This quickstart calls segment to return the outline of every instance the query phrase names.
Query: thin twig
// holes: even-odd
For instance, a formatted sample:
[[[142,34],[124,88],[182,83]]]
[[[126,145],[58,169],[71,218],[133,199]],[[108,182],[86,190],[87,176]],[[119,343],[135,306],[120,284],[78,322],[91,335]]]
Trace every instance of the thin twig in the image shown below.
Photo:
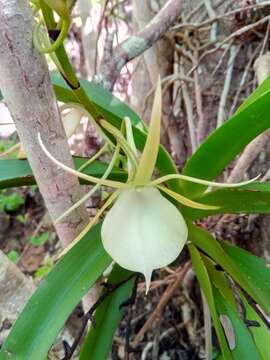
[[[264,54],[268,40],[269,36],[270,28],[270,19],[269,19],[266,32],[264,38],[260,53],[260,57],[261,56]]]
[[[182,0],[169,0],[161,9],[152,20],[148,23],[146,27],[130,37],[119,45],[115,47],[110,61],[105,61],[102,58],[100,69],[101,76],[104,87],[110,90],[112,90],[122,68],[131,60],[143,53],[157,42],[175,22],[180,14]],[[101,78],[98,75],[97,78]]]
[[[182,84],[182,88],[183,98],[185,106],[187,118],[189,132],[191,145],[192,153],[194,153],[197,147],[197,143],[195,127],[194,123],[193,110],[192,101],[187,88],[186,84],[183,82]],[[180,66],[180,72],[181,76],[184,76],[184,71],[182,63]]]
[[[163,312],[165,307],[183,280],[187,272],[191,266],[191,261],[187,261],[183,266],[179,272],[177,273],[177,277],[175,281],[172,285],[168,286],[164,293],[163,294],[157,306],[151,315],[143,326],[137,334],[131,345],[132,345],[133,348],[136,348],[141,340],[141,339],[145,333],[146,332],[155,324],[160,321]]]
[[[176,31],[180,30],[184,28],[192,28],[190,29],[196,28],[203,27],[211,24],[226,17],[229,17],[235,15],[240,12],[247,10],[257,10],[262,7],[269,6],[270,6],[270,5],[269,1],[265,1],[257,4],[250,5],[236,9],[226,13],[219,15],[200,23],[183,23],[179,25],[174,26],[172,30],[176,30]]]
[[[217,123],[217,127],[221,126],[225,118],[225,108],[226,102],[230,87],[232,76],[233,69],[235,60],[239,51],[240,47],[233,44],[230,48],[230,54],[227,66],[226,73],[223,90],[222,93],[220,100],[218,112]]]
[[[208,14],[211,19],[214,18],[216,18],[216,14],[212,6],[211,1],[212,0],[204,0],[204,3],[207,10]],[[216,41],[217,37],[217,21],[213,22],[211,26],[210,39],[212,41]]]
[[[71,359],[78,346],[79,345],[86,328],[89,320],[91,320],[93,324],[94,327],[95,325],[95,321],[93,315],[96,310],[105,300],[110,294],[114,292],[120,287],[124,284],[126,283],[133,278],[136,274],[132,274],[126,279],[116,284],[109,284],[107,283],[103,284],[105,287],[105,291],[101,295],[100,297],[82,318],[82,324],[76,337],[72,345],[70,347],[67,342],[63,342],[65,353],[65,357],[61,360],[67,360]]]
[[[239,97],[244,86],[249,72],[253,61],[257,54],[261,45],[260,43],[259,46],[257,46],[255,50],[251,49],[251,54],[249,58],[249,60],[245,68],[243,73],[238,87],[237,88],[236,94],[234,96],[233,102],[231,108],[229,112],[229,117],[228,115],[229,119],[234,113],[238,103]]]
[[[95,52],[94,69],[94,74],[98,73],[97,72],[98,54],[98,43],[99,41],[102,28],[102,24],[105,18],[105,14],[108,4],[109,0],[106,0],[104,5],[103,8],[101,16],[97,26],[97,34],[95,46]]]

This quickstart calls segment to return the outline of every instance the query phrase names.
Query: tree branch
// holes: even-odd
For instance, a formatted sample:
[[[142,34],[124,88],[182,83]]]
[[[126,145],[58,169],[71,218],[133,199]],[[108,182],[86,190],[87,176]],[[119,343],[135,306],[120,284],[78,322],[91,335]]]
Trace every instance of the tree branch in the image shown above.
[[[3,342],[5,337],[9,330],[9,329],[28,300],[34,291],[35,287],[34,283],[24,275],[16,265],[9,260],[7,256],[0,250],[0,294],[1,292],[0,301],[0,346]]]
[[[176,21],[180,13],[182,0],[169,0],[168,1],[146,27],[130,37],[126,40],[117,46],[116,46],[111,55],[110,59],[102,59],[100,67],[100,75],[97,77],[102,83],[105,88],[112,90],[122,68],[131,60],[137,57],[156,43]]]
[[[37,134],[40,133],[43,140],[51,153],[68,166],[72,167],[73,163],[57,104],[50,80],[45,58],[37,52],[33,45],[32,38],[34,22],[30,7],[27,0],[0,0],[0,87],[12,116],[21,141],[25,150],[41,193],[49,212],[50,217],[54,220],[77,201],[80,196],[80,186],[77,178],[60,169],[45,156],[37,140]],[[68,216],[55,226],[59,239],[64,246],[71,242],[84,225],[87,214],[85,208],[81,207]]]

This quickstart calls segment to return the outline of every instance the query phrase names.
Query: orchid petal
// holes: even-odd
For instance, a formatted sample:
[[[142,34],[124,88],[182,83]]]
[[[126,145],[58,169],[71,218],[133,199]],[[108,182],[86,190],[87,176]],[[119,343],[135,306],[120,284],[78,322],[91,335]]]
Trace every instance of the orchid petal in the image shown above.
[[[59,259],[63,256],[86,235],[99,219],[103,213],[113,202],[117,197],[119,194],[119,190],[117,190],[111,194],[104,204],[98,211],[88,224],[79,234],[57,257],[57,259]]]
[[[77,103],[69,102],[71,103],[65,103],[65,104],[61,106],[61,110],[68,109],[68,108],[75,109],[76,109],[82,113],[82,115],[87,117],[87,118],[95,128],[95,129],[97,132],[105,141],[106,142],[110,144],[114,147],[114,145],[109,138],[103,131],[96,121],[95,121],[90,113],[83,107]]]
[[[78,168],[78,171],[82,171],[84,169],[92,163],[97,159],[103,154],[104,154],[108,147],[108,143],[106,143],[100,148],[101,149],[96,152],[98,153],[96,153],[88,160],[82,165]]]
[[[55,220],[54,224],[56,224],[60,222],[61,220],[72,212],[82,204],[86,201],[99,189],[101,185],[100,184],[96,184],[92,189],[79,200],[72,206],[60,216]],[[112,170],[118,156],[119,152],[119,145],[117,145],[115,151],[111,160],[106,170],[101,178],[102,179],[106,179],[109,175]],[[92,159],[93,158],[89,159],[92,160]]]
[[[181,203],[186,206],[197,209],[208,210],[215,210],[219,208],[218,206],[204,204],[196,202],[185,197],[163,186],[158,186],[158,188],[162,191],[163,191],[180,203]]]
[[[214,182],[206,180],[180,174],[170,174],[159,178],[149,183],[149,186],[156,186],[167,181],[176,179],[181,180],[189,181],[190,182],[204,185],[208,186],[224,188],[233,188],[243,186],[251,183],[257,180],[261,176],[260,174],[254,178],[249,180],[237,183],[224,183]]]
[[[101,236],[104,248],[113,259],[116,262],[122,267],[132,271],[143,273],[146,279],[146,286],[148,291],[149,287],[152,271],[167,265],[177,258],[186,243],[188,231],[184,218],[176,207],[164,197],[161,194],[158,189],[151,187],[143,187],[145,188],[132,189],[121,191],[119,196],[115,203],[104,218],[101,230]]]
[[[132,166],[136,167],[137,165],[137,158],[132,149],[129,145],[127,141],[121,132],[107,121],[101,118],[100,123],[103,127],[105,129],[114,136],[117,141],[120,145],[123,150],[126,154],[132,164]]]
[[[63,113],[61,115],[67,138],[68,138],[73,135],[79,124],[82,116],[82,114],[80,110],[74,108],[73,110],[72,108],[66,113],[61,112]]]
[[[159,77],[158,81],[154,99],[150,123],[147,138],[141,158],[137,169],[135,181],[138,185],[144,185],[149,182],[151,178],[154,171],[159,149],[160,141],[161,114],[162,101],[161,94],[161,83]]]
[[[80,172],[74,169],[69,167],[58,160],[48,151],[43,142],[41,138],[40,133],[38,133],[38,140],[41,147],[44,152],[50,160],[51,160],[57,165],[64,170],[78,177],[90,182],[115,188],[126,188],[127,186],[126,184],[121,182],[99,178],[94,177]]]

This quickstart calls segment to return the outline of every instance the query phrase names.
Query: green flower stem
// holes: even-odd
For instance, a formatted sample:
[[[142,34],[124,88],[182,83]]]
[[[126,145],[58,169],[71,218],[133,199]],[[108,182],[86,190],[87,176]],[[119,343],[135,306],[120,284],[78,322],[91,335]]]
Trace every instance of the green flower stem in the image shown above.
[[[77,80],[79,84],[79,86],[78,88],[73,90],[74,94],[75,94],[79,101],[91,115],[97,123],[99,121],[101,117],[97,109],[93,103],[91,101],[84,90],[80,85],[79,81]],[[73,74],[76,76],[74,72],[73,70]]]
[[[91,101],[81,86],[79,81],[75,73],[64,48],[63,44],[61,44],[54,53],[50,53],[50,55],[54,61],[58,69],[66,82],[82,106],[91,114],[95,121],[98,121],[100,118],[99,112],[95,106]],[[39,0],[40,6],[45,23],[48,30],[56,28],[56,23],[54,19],[53,13],[51,9],[43,0]]]
[[[40,37],[39,32],[40,34],[40,28],[42,24],[42,22],[41,22],[37,24],[36,25],[34,29],[33,38],[34,44],[38,51],[42,53],[49,53],[47,54],[54,52],[58,49],[60,45],[62,45],[67,35],[69,29],[70,23],[70,21],[66,20],[62,20],[61,23],[61,28],[60,33],[57,38],[56,40],[51,46],[47,47],[42,46],[39,39]]]
[[[69,18],[69,10],[68,8],[65,0],[44,0],[45,3],[59,15],[59,17],[65,20],[68,20]]]
[[[55,22],[52,9],[46,4],[44,0],[39,0],[39,5],[41,9],[45,23],[47,27],[47,29],[52,29],[56,27],[56,22]]]

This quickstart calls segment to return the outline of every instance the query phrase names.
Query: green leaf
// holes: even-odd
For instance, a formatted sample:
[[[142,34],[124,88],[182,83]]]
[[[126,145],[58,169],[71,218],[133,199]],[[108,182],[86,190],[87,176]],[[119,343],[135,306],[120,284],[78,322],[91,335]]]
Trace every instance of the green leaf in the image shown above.
[[[245,315],[245,319],[248,320],[256,321],[259,326],[251,326],[247,328],[252,335],[253,340],[257,348],[258,353],[261,355],[261,358],[266,360],[268,359],[270,335],[269,331],[267,327],[258,315],[254,310],[249,304],[240,290],[238,290],[238,294],[241,298],[242,304],[245,310],[242,310],[242,315]],[[203,260],[206,266],[211,279],[211,280],[222,296],[223,297],[223,301],[233,309],[235,313],[239,310],[239,305],[236,305],[235,297],[234,297],[231,286],[229,284],[228,280],[223,271],[216,270],[215,265],[208,257],[202,255]],[[235,353],[233,351],[233,355],[237,358]],[[238,337],[236,332],[236,341]],[[239,348],[238,353],[239,355]]]
[[[217,270],[215,266],[216,264],[208,257],[202,254],[201,256],[203,260],[209,274],[211,281],[230,305],[233,309],[237,310],[237,305],[231,288],[228,282],[228,280],[223,271]]]
[[[268,88],[261,96],[238,112],[210,135],[187,162],[183,171],[184,174],[195,177],[210,180],[218,176],[221,172],[244,148],[247,144],[264,131],[270,127],[270,115],[269,111],[270,91]],[[205,189],[205,186],[186,182],[182,182],[185,194],[194,196],[202,194]]]
[[[241,359],[250,360],[259,360],[261,359],[258,351],[251,335],[247,327],[239,317],[237,313],[226,301],[221,295],[217,289],[213,288],[214,297],[217,308],[219,315],[225,316],[231,324],[232,328],[232,333],[230,333],[230,337],[233,337],[235,342],[235,347],[232,351],[233,359],[237,360]]]
[[[96,281],[111,261],[110,257],[105,253],[100,240],[100,230],[101,226],[97,225],[77,244],[70,250],[41,283],[38,288],[25,307],[22,313],[12,329],[0,352],[0,360],[7,360],[14,359],[19,360],[44,360],[51,345],[71,312],[83,296]]]
[[[252,258],[252,256],[248,257],[249,253],[239,256],[240,251],[236,248],[231,249],[228,245],[222,242],[222,245],[206,231],[188,222],[189,236],[190,240],[198,247],[202,250],[218,264],[261,306],[261,308],[270,315],[270,304],[269,297],[270,293],[269,280],[270,278],[269,271],[258,258],[253,259],[253,264],[249,266],[247,260]],[[262,273],[264,275],[262,280],[257,280]],[[268,274],[268,281],[266,278],[266,271]],[[258,275],[258,271],[260,271],[260,275]],[[265,288],[261,288],[262,285]]]
[[[249,330],[252,334],[253,339],[261,356],[261,360],[268,360],[269,358],[269,352],[270,334],[269,330],[265,324],[254,310],[249,304],[246,300],[244,296],[242,296],[242,300],[245,307],[247,320],[257,321],[256,322],[260,325],[258,326],[251,326],[250,325]]]
[[[30,166],[27,160],[12,159],[10,160],[0,160],[0,189],[12,187],[25,186],[32,185],[36,183]],[[98,161],[93,162],[84,168],[84,173],[97,177],[101,177],[106,169],[108,165],[102,162]],[[113,180],[120,180],[125,181],[126,177],[126,173],[120,169],[114,168],[111,173],[109,178]],[[85,158],[75,157],[74,159],[76,170],[89,159]],[[80,179],[81,184],[87,183],[84,180]]]
[[[254,90],[237,110],[238,113],[247,107],[252,103],[254,102],[266,92],[269,91],[270,87],[270,76],[269,76]]]
[[[14,193],[7,195],[9,194],[0,194],[0,211],[15,211],[22,206],[25,202],[25,201],[24,197],[19,194],[15,192]]]
[[[45,232],[41,234],[36,236],[32,236],[30,239],[31,244],[35,246],[41,246],[45,244],[49,238],[49,233],[47,232]]]
[[[190,244],[188,246],[193,266],[198,280],[202,289],[211,313],[216,332],[218,337],[223,355],[226,360],[232,359],[232,357],[225,338],[224,333],[219,320],[214,299],[213,290],[206,267],[205,266],[200,253],[196,248],[196,247]]]
[[[260,300],[259,304],[263,308],[270,314],[270,270],[263,259],[259,258],[247,251],[240,248],[236,246],[231,245],[223,241],[222,246],[226,253],[237,265],[240,272],[245,275],[247,281],[256,293],[256,298],[254,297],[256,301]]]
[[[140,120],[139,116],[127,105],[114,96],[108,91],[101,86],[96,83],[88,81],[84,79],[80,79],[80,83],[83,88],[93,104],[94,104],[100,113],[102,115],[107,119],[114,119],[115,121],[122,120],[125,116],[129,117],[134,125],[138,124]],[[78,100],[74,94],[63,79],[59,72],[51,72],[51,80],[53,84],[56,95],[58,100],[64,102],[78,102]]]
[[[208,210],[192,209],[184,206],[182,211],[184,215],[193,220],[199,219],[205,217],[216,214],[232,213],[249,214],[255,213],[260,214],[270,214],[270,187],[268,183],[263,183],[256,186],[260,191],[255,190],[255,187],[249,190],[243,189],[220,189],[213,191],[207,193],[194,199],[196,201],[203,204],[218,206],[220,208],[213,210]]]
[[[17,251],[13,250],[11,250],[7,255],[7,256],[12,262],[17,263],[15,262],[19,259],[19,255]]]
[[[113,336],[122,317],[124,309],[120,309],[120,305],[130,296],[134,283],[134,279],[131,279],[122,285],[107,297],[103,303],[99,306],[94,315],[96,326],[91,328],[84,341],[80,354],[80,360],[87,360],[91,357],[91,360],[106,360],[110,351],[113,339]],[[115,265],[109,277],[108,282],[110,284],[117,284],[129,278],[131,272],[128,271],[116,265]]]

